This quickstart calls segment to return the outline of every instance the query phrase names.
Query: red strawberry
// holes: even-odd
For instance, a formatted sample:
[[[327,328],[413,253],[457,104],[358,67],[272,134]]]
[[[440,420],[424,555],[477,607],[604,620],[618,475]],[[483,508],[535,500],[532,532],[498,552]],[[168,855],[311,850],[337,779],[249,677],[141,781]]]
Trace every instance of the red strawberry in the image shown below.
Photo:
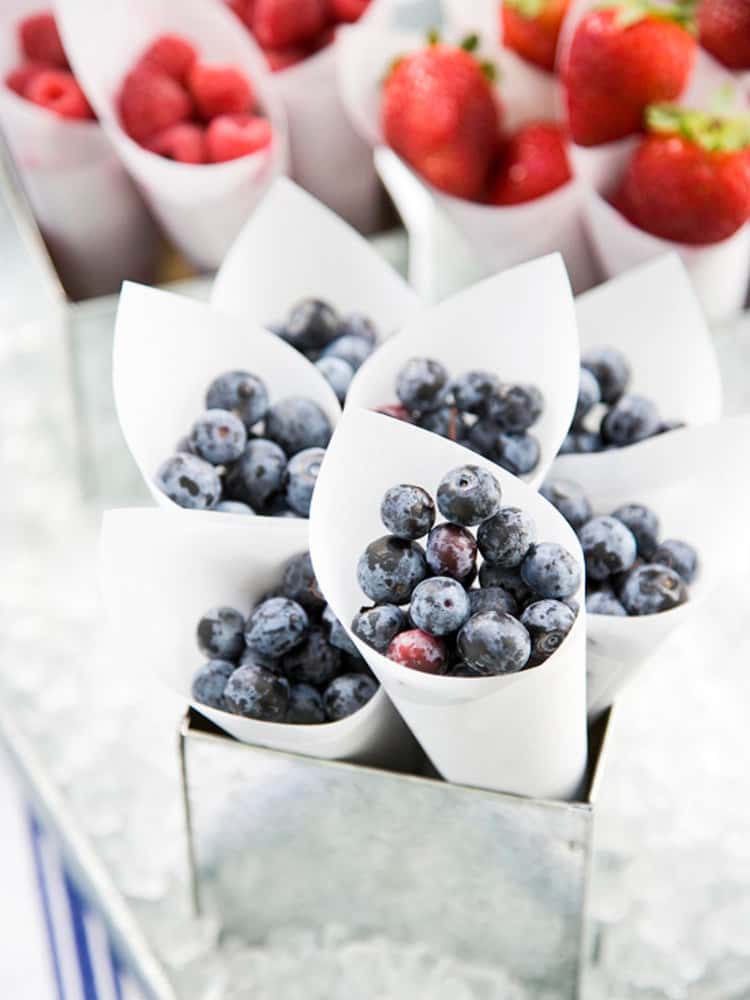
[[[504,0],[502,6],[503,44],[531,63],[551,72],[554,68],[558,39],[562,23],[569,4],[569,0]]]
[[[5,79],[6,86],[20,96],[25,96],[25,91],[31,81],[40,73],[49,68],[45,65],[37,62],[25,62],[7,75]]]
[[[153,136],[146,144],[146,148],[161,156],[179,162],[191,164],[201,164],[206,162],[207,154],[204,129],[200,126],[189,122],[182,122],[171,126]]]
[[[641,130],[643,113],[648,104],[676,99],[686,86],[695,59],[696,43],[685,28],[668,18],[668,12],[641,14],[642,7],[632,12],[623,6],[591,11],[584,16],[576,29],[567,61],[563,71],[569,125],[574,141],[583,146],[597,145],[624,137]]]
[[[370,4],[370,0],[329,0],[329,8],[332,18],[338,21],[352,23],[357,21],[364,13]]]
[[[255,0],[252,15],[251,28],[262,47],[281,48],[310,41],[326,27],[327,19],[326,0]]]
[[[649,133],[634,152],[613,203],[635,226],[662,238],[688,244],[708,244],[728,238],[750,219],[750,121],[745,118],[723,118],[699,112],[686,111],[667,106],[657,106],[648,110],[647,119]]]
[[[20,23],[18,29],[20,46],[27,59],[47,64],[50,68],[68,69],[69,65],[62,44],[53,14],[48,11],[25,17]]]
[[[699,40],[702,46],[728,68],[739,70],[750,69],[750,0],[701,0],[698,9],[697,21]]]
[[[141,142],[171,126],[190,118],[193,110],[192,102],[188,93],[176,80],[151,65],[140,64],[126,76],[119,98],[119,109],[124,130],[137,142]]]
[[[25,95],[27,99],[49,110],[62,117],[72,119],[93,119],[94,115],[82,90],[71,73],[63,70],[48,69],[37,73],[26,86]]]
[[[385,82],[381,110],[381,121],[385,139],[396,152],[437,188],[458,197],[477,199],[483,195],[491,164],[500,136],[500,107],[491,85],[480,64],[467,50],[438,43],[406,56],[398,61]]]
[[[188,85],[199,115],[208,121],[217,115],[241,113],[249,111],[255,101],[251,85],[244,73],[234,67],[212,65],[196,62],[188,74]]]
[[[498,205],[513,205],[539,198],[565,184],[571,177],[562,131],[559,126],[551,122],[532,122],[523,126],[511,135],[502,156],[499,171],[491,187],[489,202]]]
[[[249,27],[252,22],[252,17],[255,0],[227,0],[227,5],[239,19]]]
[[[141,61],[155,67],[180,82],[184,82],[190,69],[197,59],[197,53],[194,47],[185,39],[176,35],[162,35],[146,49],[142,57]]]
[[[285,69],[302,61],[310,54],[309,49],[301,46],[290,46],[283,48],[264,48],[263,51],[270,69],[275,72]]]
[[[272,137],[272,128],[268,119],[248,114],[238,114],[234,115],[221,115],[213,119],[208,126],[206,133],[207,158],[211,162],[224,162],[257,152],[270,144]]]

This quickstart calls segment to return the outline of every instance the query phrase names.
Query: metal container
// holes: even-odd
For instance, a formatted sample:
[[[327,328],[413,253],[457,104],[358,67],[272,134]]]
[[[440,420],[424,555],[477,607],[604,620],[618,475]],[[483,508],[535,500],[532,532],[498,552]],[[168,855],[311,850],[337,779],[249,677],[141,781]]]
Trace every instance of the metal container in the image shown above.
[[[599,719],[590,732],[590,767],[584,801],[573,803],[529,799],[450,784],[433,775],[425,758],[421,774],[399,773],[269,751],[235,742],[194,711],[187,713],[180,734],[180,755],[195,909],[209,905],[204,891],[210,879],[225,930],[255,945],[284,928],[343,928],[350,941],[379,938],[418,946],[471,963],[501,968],[531,996],[544,987],[556,998],[578,997],[595,802],[611,711]]]

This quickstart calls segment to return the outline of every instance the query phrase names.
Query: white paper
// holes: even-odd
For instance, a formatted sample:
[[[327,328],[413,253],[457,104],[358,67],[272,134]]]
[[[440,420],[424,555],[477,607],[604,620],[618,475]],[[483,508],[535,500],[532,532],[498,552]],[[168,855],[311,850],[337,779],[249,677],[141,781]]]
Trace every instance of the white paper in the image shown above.
[[[290,396],[302,396],[317,402],[335,427],[341,411],[334,393],[318,370],[299,353],[276,336],[250,323],[225,316],[207,305],[174,294],[127,282],[123,287],[116,320],[113,361],[113,382],[117,413],[126,442],[155,500],[163,507],[178,507],[156,486],[155,475],[161,463],[175,453],[175,446],[205,409],[205,393],[211,381],[220,374],[235,369],[246,370],[264,379],[271,403]]]
[[[573,798],[579,789],[586,763],[585,686],[585,616],[583,609],[561,648],[541,666],[511,675],[482,678],[452,678],[418,673],[381,656],[349,633],[419,742],[443,777],[449,781],[536,797]],[[380,500],[386,489],[396,483],[419,483],[433,494],[446,471],[465,462],[489,468],[501,481],[505,503],[520,506],[533,515],[540,539],[561,543],[580,561],[581,552],[572,529],[546,501],[523,483],[473,453],[437,436],[384,416],[357,409],[348,409],[334,434],[321,469],[311,511],[310,548],[317,579],[337,617],[347,627],[366,599],[358,588],[356,570],[358,558],[369,542],[385,533],[379,517]]]
[[[215,279],[211,299],[213,305],[224,312],[244,319],[257,326],[283,321],[291,308],[300,300],[311,296],[327,300],[341,313],[360,312],[372,318],[382,338],[391,335],[420,310],[422,304],[407,284],[360,235],[323,205],[286,178],[279,178],[273,185],[230,249]]]
[[[197,622],[210,607],[231,606],[247,615],[256,601],[279,581],[285,560],[308,548],[307,524],[292,518],[274,521],[248,518],[240,530],[231,515],[150,509],[110,510],[104,514],[100,552],[101,580],[108,619],[123,668],[165,683],[177,696],[241,742],[328,759],[345,759],[374,764],[409,765],[412,739],[381,688],[360,711],[340,721],[313,725],[296,725],[248,719],[198,703],[190,697],[193,675],[206,659],[196,645]]]
[[[498,375],[502,381],[532,383],[542,391],[545,406],[539,421],[529,431],[540,441],[541,455],[537,469],[524,479],[533,487],[542,482],[570,426],[578,395],[579,355],[574,304],[560,255],[550,255],[487,279],[418,315],[401,333],[392,338],[365,362],[351,383],[345,407],[373,410],[385,404],[398,402],[395,384],[398,372],[411,357],[431,357],[441,362],[453,378],[473,369],[485,369]]]
[[[678,538],[696,547],[701,564],[687,603],[670,611],[643,617],[587,616],[588,711],[592,717],[602,712],[647,664],[658,670],[658,648],[668,635],[695,614],[703,599],[725,578],[742,569],[746,554],[743,542],[747,533],[747,496],[750,485],[750,468],[738,456],[746,455],[750,444],[750,418],[741,417],[681,430],[653,438],[635,447],[602,453],[595,464],[582,456],[561,456],[555,468],[555,475],[580,484],[590,499],[595,513],[608,514],[623,503],[638,502],[653,508],[661,522],[660,539]]]
[[[238,29],[235,16],[223,4],[209,0],[121,0],[56,0],[56,11],[65,46],[77,76],[114,147],[172,241],[198,267],[215,268],[273,178],[287,169],[287,135],[284,108],[271,82],[265,59],[248,32]],[[225,163],[205,165],[181,164],[147,151],[128,137],[120,125],[116,102],[122,82],[147,46],[163,33],[178,33],[193,43],[204,61],[235,65],[246,73],[273,128],[272,145],[258,153]]]

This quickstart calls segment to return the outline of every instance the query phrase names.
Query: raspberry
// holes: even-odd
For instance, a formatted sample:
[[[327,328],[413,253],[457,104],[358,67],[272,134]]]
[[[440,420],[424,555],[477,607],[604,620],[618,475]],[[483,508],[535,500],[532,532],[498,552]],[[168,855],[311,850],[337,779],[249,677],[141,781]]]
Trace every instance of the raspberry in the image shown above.
[[[370,0],[329,0],[329,8],[333,17],[339,21],[350,22],[354,22],[358,20],[369,6]]]
[[[327,15],[325,0],[256,0],[252,16],[252,29],[261,46],[273,48],[285,47],[312,40],[326,27]]]
[[[136,67],[125,79],[119,98],[119,108],[123,127],[130,137],[140,142],[171,126],[189,118],[192,111],[192,103],[188,94],[180,84],[165,73],[151,66],[142,64]]]
[[[27,86],[25,96],[32,102],[44,107],[62,117],[70,119],[93,119],[94,114],[82,90],[71,73],[60,70],[43,70],[34,76]]]
[[[180,82],[184,82],[190,69],[197,60],[197,53],[194,47],[185,39],[176,35],[162,35],[146,49],[140,62],[151,65]]]
[[[62,44],[53,14],[49,11],[29,16],[21,21],[18,28],[19,42],[24,55],[30,60],[44,63],[51,68],[68,69],[69,65]]]
[[[188,86],[200,116],[207,120],[219,115],[235,114],[249,111],[254,102],[254,95],[249,81],[241,71],[233,67],[208,65],[196,61],[188,75]]]
[[[46,66],[37,62],[26,62],[9,73],[5,79],[6,86],[20,96],[25,96],[26,90],[33,79],[48,68]]]
[[[280,48],[264,48],[263,51],[268,65],[272,72],[280,71],[296,64],[304,60],[309,54],[309,50],[301,46],[287,46]]]
[[[269,145],[272,138],[272,131],[270,123],[267,119],[249,114],[221,115],[209,123],[206,133],[206,148],[208,161],[215,163],[236,159],[256,152]]]
[[[189,122],[182,122],[167,128],[153,136],[146,146],[151,151],[163,157],[182,163],[201,164],[206,162],[206,145],[204,129],[200,126]]]

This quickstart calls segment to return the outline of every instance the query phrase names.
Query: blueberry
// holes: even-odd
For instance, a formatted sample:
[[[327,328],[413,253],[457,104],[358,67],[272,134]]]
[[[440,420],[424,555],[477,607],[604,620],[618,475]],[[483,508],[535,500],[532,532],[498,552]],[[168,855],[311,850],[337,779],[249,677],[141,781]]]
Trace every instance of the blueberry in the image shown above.
[[[386,535],[370,543],[359,560],[357,570],[359,584],[364,593],[372,600],[379,603],[388,603],[400,605],[408,603],[414,588],[429,574],[423,550],[418,544],[390,535]]]
[[[274,722],[283,722],[286,715],[289,698],[289,682],[285,679],[259,666],[243,666],[234,671],[227,682],[224,694],[225,705],[229,712],[249,718]]]
[[[257,376],[248,372],[239,370],[227,372],[214,379],[207,390],[205,404],[207,409],[218,409],[230,411],[237,415],[248,430],[265,416],[269,401],[268,393],[264,382]]]
[[[471,615],[486,611],[496,611],[503,612],[516,616],[518,609],[518,603],[511,592],[500,586],[492,586],[468,591]]]
[[[499,587],[511,594],[519,607],[523,606],[528,602],[531,592],[521,575],[520,568],[511,568],[497,567],[484,561],[479,571],[479,580],[481,589]]]
[[[685,421],[674,419],[662,421],[657,432],[659,434],[665,433],[686,427]]]
[[[446,519],[464,526],[470,526],[479,524],[497,512],[501,505],[501,487],[494,475],[485,469],[474,465],[464,465],[453,469],[442,478],[437,491],[437,503],[440,511]]]
[[[388,531],[397,537],[409,540],[416,540],[428,534],[434,523],[435,517],[435,508],[432,498],[424,489],[415,485],[403,484],[389,488],[385,494],[381,506],[381,520]]]
[[[501,432],[495,423],[488,419],[480,419],[473,424],[468,433],[466,444],[480,454],[489,459],[494,461],[497,453],[498,442]]]
[[[402,368],[397,375],[396,384],[397,395],[402,404],[412,413],[425,413],[439,408],[444,402],[449,390],[449,377],[445,368],[437,361],[426,358],[412,358]]]
[[[417,420],[417,426],[453,441],[462,441],[467,432],[467,427],[461,415],[454,406],[444,405],[438,409],[421,415]]]
[[[668,539],[659,544],[650,561],[667,566],[676,572],[686,584],[692,583],[698,570],[698,555],[694,547],[683,541],[674,539]]]
[[[291,345],[302,351],[322,349],[338,336],[339,319],[334,309],[327,303],[318,299],[310,298],[301,301],[293,307],[284,326],[285,338]]]
[[[317,583],[309,552],[303,552],[290,558],[284,566],[280,589],[280,594],[298,603],[311,615],[319,615],[323,610],[326,603]]]
[[[575,622],[576,614],[565,604],[556,600],[545,599],[531,604],[524,610],[520,620],[527,630],[531,638],[532,647],[528,665],[536,666],[548,659],[560,646]]]
[[[338,677],[329,684],[324,693],[323,700],[326,716],[331,721],[337,721],[352,715],[366,705],[378,690],[378,682],[367,675],[357,674],[346,674]]]
[[[283,672],[277,659],[270,656],[262,655],[255,650],[245,648],[241,656],[238,664],[240,667],[249,666],[256,666],[261,667],[279,675],[283,676]]]
[[[292,681],[320,685],[326,684],[340,672],[342,657],[341,651],[329,643],[323,631],[318,628],[312,628],[305,640],[283,656],[281,663],[285,675]]]
[[[222,484],[218,473],[214,466],[199,457],[185,453],[179,453],[166,460],[160,467],[156,476],[157,485],[169,498],[181,507],[192,509],[211,509],[221,498]]]
[[[608,516],[601,516],[590,519],[580,530],[580,539],[586,562],[587,575],[595,580],[605,579],[611,575],[628,570],[634,564],[637,554],[636,538],[627,526],[615,518]]]
[[[586,597],[586,609],[587,613],[592,614],[616,616],[620,617],[627,616],[627,612],[621,603],[611,590],[602,590],[593,592]]]
[[[579,377],[579,387],[577,401],[573,421],[573,426],[579,426],[585,417],[601,399],[601,391],[598,381],[595,376],[589,369],[581,367]]]
[[[428,537],[426,548],[426,560],[430,570],[435,575],[451,577],[466,585],[471,583],[476,573],[477,543],[471,531],[460,525],[445,521],[433,528]]]
[[[286,455],[277,444],[267,439],[250,439],[243,453],[228,472],[225,479],[226,488],[231,497],[246,503],[256,510],[263,508],[270,498],[282,488],[287,463]]]
[[[502,430],[512,433],[520,433],[531,427],[539,418],[543,412],[544,402],[542,394],[536,386],[527,384],[503,384],[496,389],[489,398],[487,409],[488,415]]]
[[[442,673],[448,661],[448,652],[445,644],[441,638],[419,629],[411,629],[400,633],[394,637],[387,649],[387,657],[405,667],[425,673]]]
[[[477,535],[478,548],[484,559],[495,565],[505,567],[514,567],[520,565],[535,537],[535,526],[531,517],[519,508],[513,507],[503,507],[494,515],[480,524]]]
[[[547,479],[540,488],[540,492],[562,515],[577,532],[593,515],[591,504],[580,486],[572,481],[563,479]]]
[[[340,650],[352,656],[359,657],[359,651],[349,636],[346,630],[334,613],[330,606],[326,605],[322,617],[322,621],[328,628],[328,640],[331,645]]]
[[[629,381],[631,372],[628,362],[620,352],[612,348],[603,347],[587,351],[581,358],[581,366],[592,373],[599,384],[601,400],[605,403],[610,405],[616,402],[624,393]]]
[[[688,598],[688,592],[686,584],[676,572],[668,567],[658,564],[647,564],[639,567],[629,574],[620,593],[620,599],[629,615],[638,616],[654,614],[670,610],[686,602]]]
[[[212,708],[225,709],[224,693],[228,679],[237,667],[235,663],[220,659],[212,659],[200,667],[194,676],[192,684],[192,697],[197,701]]]
[[[576,430],[568,433],[559,450],[559,454],[584,454],[600,452],[605,449],[605,443],[599,433],[585,430]]]
[[[351,624],[351,629],[358,638],[380,653],[385,654],[393,638],[399,633],[409,628],[406,613],[396,605],[384,604],[374,607],[361,609],[354,617]]]
[[[248,516],[255,516],[255,511],[248,505],[238,501],[226,500],[222,500],[214,506],[213,511]]]
[[[496,675],[521,671],[527,663],[531,652],[531,640],[526,628],[514,617],[504,612],[492,611],[483,611],[471,617],[462,628],[458,636],[457,648],[463,662],[480,673],[486,675]]]
[[[447,676],[467,678],[474,678],[484,676],[482,673],[462,662],[459,662],[448,671]]]
[[[620,446],[630,445],[650,437],[658,433],[661,421],[656,406],[652,401],[638,395],[625,395],[606,413],[601,426],[601,434],[605,441]]]
[[[303,683],[297,683],[290,686],[288,707],[285,721],[289,724],[299,724],[304,725],[324,723],[326,720],[322,696],[313,686]]]
[[[339,336],[351,335],[364,339],[374,346],[377,340],[377,330],[373,321],[362,313],[352,313],[343,317],[339,322],[338,331]]]
[[[277,444],[290,456],[309,448],[325,448],[331,438],[332,428],[329,418],[315,402],[305,398],[291,397],[275,403],[267,413],[265,426],[266,436]]]
[[[540,457],[540,446],[536,437],[527,433],[500,433],[497,439],[494,460],[502,467],[513,474],[519,476],[527,475],[537,467]]]
[[[462,412],[483,416],[486,412],[488,402],[493,392],[499,385],[499,380],[496,375],[485,371],[470,371],[456,378],[452,385],[452,393],[455,405]]]
[[[326,347],[323,353],[323,358],[337,358],[344,361],[356,372],[373,351],[374,347],[372,342],[362,337],[354,335],[345,335],[339,337]]]
[[[463,625],[470,615],[470,607],[469,598],[464,588],[459,582],[448,577],[432,577],[419,584],[415,589],[411,597],[410,615],[415,627],[437,636],[445,636],[457,631]]]
[[[618,507],[611,515],[628,527],[636,539],[638,555],[646,559],[651,559],[658,543],[658,538],[660,526],[657,514],[649,508],[641,504],[629,503]],[[664,561],[658,559],[654,561]]]
[[[209,409],[193,425],[190,438],[194,453],[214,465],[226,465],[236,460],[243,453],[247,440],[247,434],[244,423],[231,411],[220,409]]]
[[[344,401],[353,377],[354,371],[351,365],[341,358],[332,356],[323,356],[317,361],[316,366],[333,390],[340,403]]]
[[[197,627],[197,640],[200,650],[212,659],[237,661],[244,648],[244,617],[240,612],[230,607],[223,606],[211,609],[202,616]]]
[[[521,578],[533,592],[543,598],[560,599],[572,596],[578,590],[581,580],[580,569],[572,554],[562,546],[556,543],[545,542],[532,546],[521,566]]]
[[[183,436],[177,443],[175,447],[175,453],[179,453],[196,454],[195,450],[190,440],[189,436]]]
[[[325,452],[323,448],[310,448],[299,452],[291,458],[288,464],[286,474],[286,499],[290,508],[301,517],[308,517],[313,493]]]
[[[296,602],[285,597],[273,597],[260,604],[252,612],[245,627],[245,640],[248,648],[266,656],[276,658],[289,651],[301,642],[308,630],[309,620],[304,608]]]

